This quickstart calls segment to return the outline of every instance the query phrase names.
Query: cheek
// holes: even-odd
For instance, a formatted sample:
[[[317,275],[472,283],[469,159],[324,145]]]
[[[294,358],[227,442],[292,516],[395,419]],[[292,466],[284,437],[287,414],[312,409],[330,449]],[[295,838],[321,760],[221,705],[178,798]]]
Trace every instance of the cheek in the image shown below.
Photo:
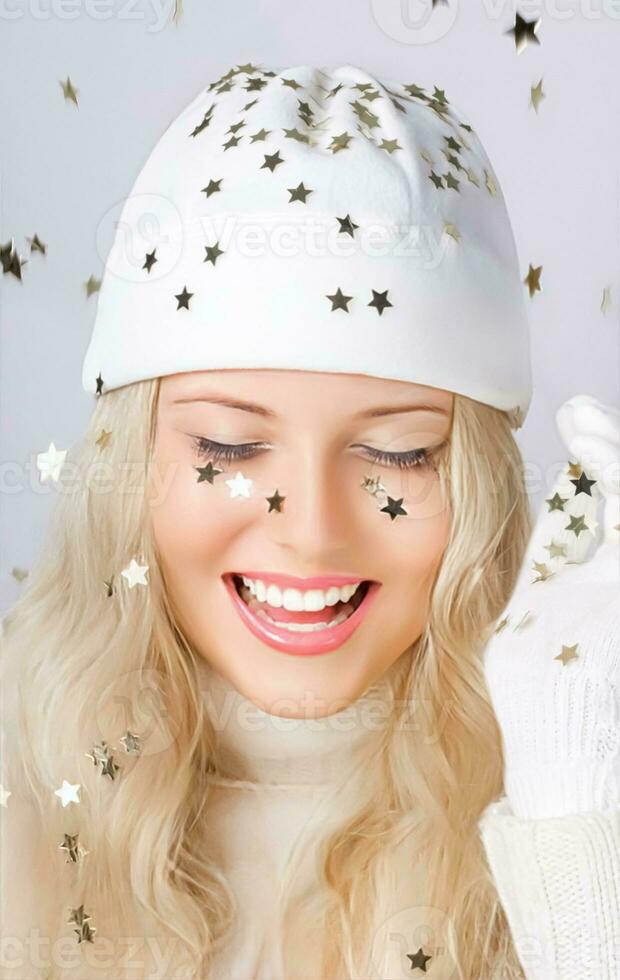
[[[429,593],[442,559],[449,537],[452,517],[448,500],[442,498],[438,476],[434,474],[412,478],[410,474],[404,474],[398,481],[398,499],[402,496],[407,515],[395,519],[392,526],[384,527],[384,559],[389,563],[390,579],[396,586],[393,594],[406,595],[419,600]]]
[[[226,546],[227,540],[238,531],[239,527],[247,517],[243,512],[243,504],[250,501],[235,500],[239,507],[222,507],[222,497],[227,488],[206,481],[198,482],[199,474],[194,467],[201,464],[196,460],[165,459],[159,456],[151,475],[149,507],[155,539],[162,562],[169,573],[178,578],[182,572],[184,578],[190,579],[193,573],[204,572],[211,562],[215,562]]]

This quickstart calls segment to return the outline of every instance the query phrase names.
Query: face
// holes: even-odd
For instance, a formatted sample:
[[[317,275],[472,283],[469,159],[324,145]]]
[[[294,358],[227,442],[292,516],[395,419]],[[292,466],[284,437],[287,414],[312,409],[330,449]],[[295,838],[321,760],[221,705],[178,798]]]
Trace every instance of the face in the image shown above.
[[[446,453],[451,424],[453,397],[450,392],[426,386],[360,375],[280,370],[216,370],[170,375],[161,380],[149,505],[160,562],[177,621],[201,656],[247,698],[270,714],[293,717],[323,717],[340,710],[360,697],[420,636],[428,617],[430,593],[449,536],[450,514],[434,468],[440,453]]]

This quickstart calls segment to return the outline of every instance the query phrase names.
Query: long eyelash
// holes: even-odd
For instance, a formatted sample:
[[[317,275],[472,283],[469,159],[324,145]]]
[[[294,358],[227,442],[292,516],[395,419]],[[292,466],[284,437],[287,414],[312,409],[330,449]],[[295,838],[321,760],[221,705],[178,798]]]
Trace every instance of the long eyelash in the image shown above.
[[[408,469],[432,465],[435,456],[446,446],[447,441],[432,449],[428,448],[418,449],[400,453],[389,453],[364,446],[364,449],[378,465]],[[208,457],[214,462],[222,460],[229,463],[244,458],[252,457],[261,449],[266,448],[266,444],[260,443],[241,444],[237,446],[219,443],[200,436],[194,436],[193,440],[199,457]]]
[[[204,457],[208,457],[215,462],[222,460],[229,463],[239,459],[254,455],[259,448],[264,448],[264,444],[260,443],[254,443],[241,445],[237,446],[215,442],[204,437],[194,436],[194,443],[199,456]]]

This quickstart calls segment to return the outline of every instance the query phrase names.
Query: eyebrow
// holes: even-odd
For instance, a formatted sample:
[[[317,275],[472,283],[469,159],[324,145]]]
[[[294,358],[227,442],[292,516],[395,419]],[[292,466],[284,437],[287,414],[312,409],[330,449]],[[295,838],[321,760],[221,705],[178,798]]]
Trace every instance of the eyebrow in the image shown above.
[[[270,418],[277,418],[277,414],[270,409],[252,402],[217,395],[209,396],[203,396],[174,399],[173,404],[178,404],[198,402],[205,402],[239,410]],[[376,407],[357,413],[354,418],[359,419],[372,418],[416,411],[429,411],[447,416],[450,414],[448,410],[431,403],[414,403],[412,404],[394,404]]]

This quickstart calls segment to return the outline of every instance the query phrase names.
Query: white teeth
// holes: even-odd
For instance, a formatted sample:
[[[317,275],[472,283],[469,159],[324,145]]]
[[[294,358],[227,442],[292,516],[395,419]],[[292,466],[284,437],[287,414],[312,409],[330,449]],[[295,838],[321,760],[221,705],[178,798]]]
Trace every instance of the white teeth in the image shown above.
[[[360,583],[351,583],[341,587],[333,586],[326,590],[312,589],[303,591],[292,588],[281,589],[274,584],[267,584],[261,580],[254,580],[242,575],[243,583],[255,597],[258,602],[264,603],[275,608],[283,607],[290,611],[318,611],[330,606],[335,606],[339,601],[348,602],[357,589]]]

